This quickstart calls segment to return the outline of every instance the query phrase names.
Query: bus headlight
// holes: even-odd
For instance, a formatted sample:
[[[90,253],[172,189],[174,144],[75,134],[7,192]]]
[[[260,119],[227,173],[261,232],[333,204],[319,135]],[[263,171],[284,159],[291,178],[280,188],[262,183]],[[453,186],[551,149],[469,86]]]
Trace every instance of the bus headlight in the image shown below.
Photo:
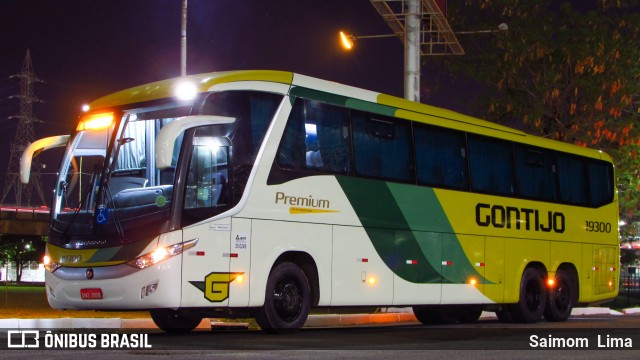
[[[197,244],[198,239],[194,239],[189,241],[164,247],[159,248],[150,253],[141,256],[126,263],[133,267],[140,269],[144,269],[148,267],[156,264],[167,259],[181,254],[186,250],[193,247]]]

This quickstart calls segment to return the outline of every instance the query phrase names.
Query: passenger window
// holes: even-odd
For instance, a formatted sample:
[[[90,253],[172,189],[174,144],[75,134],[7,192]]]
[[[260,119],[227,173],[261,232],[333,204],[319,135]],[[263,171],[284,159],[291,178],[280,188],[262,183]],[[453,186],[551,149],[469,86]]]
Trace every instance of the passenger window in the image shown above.
[[[557,157],[558,171],[559,189],[560,201],[571,204],[582,205],[586,205],[589,203],[588,199],[586,170],[585,161],[579,158],[563,154],[558,154]]]
[[[414,133],[416,152],[417,178],[419,184],[439,186],[450,188],[464,189],[468,189],[466,158],[465,138],[464,133],[440,128],[420,125],[416,125],[414,129]]]
[[[613,197],[613,169],[609,163],[597,161],[590,161],[588,165],[589,179],[591,198],[591,202],[593,206],[601,206],[612,201]]]
[[[546,150],[522,146],[516,146],[516,167],[518,183],[518,191],[519,195],[529,198],[540,200],[556,201],[556,183],[554,153]]]
[[[349,114],[347,109],[340,107],[316,101],[297,99],[291,113],[278,154],[277,161],[280,166],[292,169],[313,171],[326,173],[347,174],[350,170]]]
[[[353,135],[356,171],[358,175],[401,181],[413,181],[414,174],[413,154],[410,123],[404,121],[353,110],[352,115]]]
[[[472,190],[489,193],[504,195],[512,195],[515,193],[512,144],[506,142],[488,138],[470,135],[468,142],[470,164],[471,186]]]

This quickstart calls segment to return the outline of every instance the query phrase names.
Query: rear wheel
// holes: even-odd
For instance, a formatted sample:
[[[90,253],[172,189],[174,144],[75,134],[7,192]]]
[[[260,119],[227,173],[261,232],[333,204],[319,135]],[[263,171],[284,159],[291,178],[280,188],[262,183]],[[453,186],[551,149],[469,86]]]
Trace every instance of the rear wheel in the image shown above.
[[[258,324],[263,330],[273,333],[287,333],[295,331],[301,328],[307,319],[311,302],[311,293],[308,280],[302,269],[295,264],[288,262],[284,262],[276,266],[270,273],[267,283],[264,306],[257,310],[255,318]]]
[[[198,326],[202,320],[202,317],[182,310],[166,309],[159,309],[157,310],[151,310],[150,314],[155,324],[163,331],[177,333],[183,333],[190,332]]]
[[[549,291],[546,306],[544,312],[544,318],[549,321],[559,322],[567,320],[571,314],[573,306],[577,300],[577,282],[573,272],[561,269],[556,272],[555,279],[555,286]]]
[[[520,295],[519,302],[514,305],[508,305],[507,307],[511,315],[516,322],[525,323],[534,323],[539,321],[542,317],[546,305],[547,293],[545,288],[542,274],[537,268],[528,268],[523,272],[520,288]]]

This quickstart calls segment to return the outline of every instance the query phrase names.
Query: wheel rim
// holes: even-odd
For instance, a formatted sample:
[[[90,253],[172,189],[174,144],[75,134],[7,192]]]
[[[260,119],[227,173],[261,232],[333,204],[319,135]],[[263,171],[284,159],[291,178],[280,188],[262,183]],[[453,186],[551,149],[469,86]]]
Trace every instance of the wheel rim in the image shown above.
[[[280,282],[279,282],[274,290],[274,306],[276,311],[280,318],[286,321],[294,320],[299,314],[301,310],[303,302],[302,293],[297,283],[290,279],[286,279]]]
[[[571,294],[568,286],[563,282],[563,281],[559,282],[555,293],[554,300],[555,307],[559,310],[562,311],[566,310],[570,305]]]

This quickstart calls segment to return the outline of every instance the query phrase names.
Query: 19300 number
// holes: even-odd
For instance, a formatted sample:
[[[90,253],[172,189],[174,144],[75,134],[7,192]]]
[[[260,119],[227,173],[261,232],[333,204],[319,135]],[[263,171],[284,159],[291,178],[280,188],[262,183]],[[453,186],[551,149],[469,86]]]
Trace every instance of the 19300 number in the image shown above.
[[[592,221],[586,221],[586,231],[589,232],[599,232],[610,233],[612,229],[612,227],[611,223]]]

